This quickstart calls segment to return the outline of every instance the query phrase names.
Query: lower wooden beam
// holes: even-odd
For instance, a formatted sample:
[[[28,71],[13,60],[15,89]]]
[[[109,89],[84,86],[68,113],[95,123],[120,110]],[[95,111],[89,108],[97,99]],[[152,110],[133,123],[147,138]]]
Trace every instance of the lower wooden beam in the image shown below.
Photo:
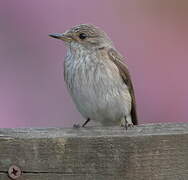
[[[85,180],[83,179],[91,180],[95,179],[99,180],[108,179],[144,180],[164,180],[181,180],[188,179],[188,124],[183,123],[181,124],[156,124],[140,125],[128,130],[118,127],[90,127],[78,129],[62,129],[58,128],[38,129],[0,129],[0,180],[8,180],[7,172],[9,168],[13,164],[21,168],[22,174],[19,179],[36,180],[50,179],[57,180]]]

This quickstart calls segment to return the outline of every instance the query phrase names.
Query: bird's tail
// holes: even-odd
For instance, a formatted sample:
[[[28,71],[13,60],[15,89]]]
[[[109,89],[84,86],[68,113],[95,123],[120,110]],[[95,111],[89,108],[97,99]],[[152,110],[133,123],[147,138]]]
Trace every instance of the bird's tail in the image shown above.
[[[131,113],[132,122],[134,125],[138,125],[138,121],[137,116],[136,108],[132,108]]]

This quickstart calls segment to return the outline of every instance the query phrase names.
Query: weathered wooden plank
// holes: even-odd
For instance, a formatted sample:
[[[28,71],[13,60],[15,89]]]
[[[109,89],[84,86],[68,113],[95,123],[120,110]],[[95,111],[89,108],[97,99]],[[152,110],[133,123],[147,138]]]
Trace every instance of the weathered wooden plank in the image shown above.
[[[101,175],[97,174],[91,175],[88,174],[84,175],[74,174],[76,175],[71,174],[73,175],[57,174],[52,173],[44,174],[40,173],[36,174],[33,173],[27,174],[24,173],[18,180],[124,180],[124,177],[120,176],[106,175]],[[3,174],[0,173],[0,180],[10,180],[10,178],[5,173]]]
[[[148,177],[144,176],[137,177],[137,179],[133,176],[129,176],[107,175],[101,175],[97,174],[91,175],[80,175],[74,174],[76,175],[54,174],[49,174],[51,173],[45,174],[35,174],[29,173],[31,174],[24,174],[19,178],[16,180],[128,180],[126,179],[135,180],[187,180],[187,175],[183,174],[179,175],[175,175],[171,176],[165,175],[160,176],[155,175],[151,176],[148,175]],[[10,178],[5,173],[3,174],[0,173],[0,180],[10,180]]]
[[[23,172],[21,179],[34,180],[52,179],[56,180],[65,179],[71,180],[78,179],[95,179],[99,180],[108,179],[146,180],[149,179],[164,180],[188,179],[188,124],[183,123],[181,124],[155,124],[141,125],[127,131],[118,127],[99,128],[101,127],[90,127],[82,129],[62,129],[58,128],[38,129],[0,129],[0,179],[6,180],[7,175],[5,173],[12,164],[19,166]]]

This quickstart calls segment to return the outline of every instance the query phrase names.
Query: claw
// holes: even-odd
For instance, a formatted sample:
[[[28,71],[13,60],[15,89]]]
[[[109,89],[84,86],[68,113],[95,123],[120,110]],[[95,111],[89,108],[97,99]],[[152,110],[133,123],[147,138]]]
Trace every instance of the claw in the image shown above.
[[[126,124],[126,128],[125,126],[126,130],[129,129],[133,128],[135,126],[132,124]]]
[[[128,116],[128,118],[125,117],[121,119],[121,124],[120,122],[121,127],[124,127],[127,131],[129,127],[130,128],[134,127],[134,126],[131,119],[130,120]]]
[[[74,124],[73,127],[75,129],[79,129],[81,127],[80,124]]]

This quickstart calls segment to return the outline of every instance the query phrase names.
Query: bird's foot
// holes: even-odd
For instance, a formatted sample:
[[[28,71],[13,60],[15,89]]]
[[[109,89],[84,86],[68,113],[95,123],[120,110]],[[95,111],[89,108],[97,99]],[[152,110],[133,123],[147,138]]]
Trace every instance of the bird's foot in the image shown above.
[[[127,118],[123,118],[121,121],[120,126],[125,128],[126,130],[129,129],[133,128],[134,126],[131,120],[128,119],[127,121]]]
[[[127,130],[133,128],[135,126],[131,123],[132,124],[127,123],[124,125],[120,125],[123,127]]]
[[[73,127],[75,129],[79,129],[81,127],[80,124],[74,124]]]

